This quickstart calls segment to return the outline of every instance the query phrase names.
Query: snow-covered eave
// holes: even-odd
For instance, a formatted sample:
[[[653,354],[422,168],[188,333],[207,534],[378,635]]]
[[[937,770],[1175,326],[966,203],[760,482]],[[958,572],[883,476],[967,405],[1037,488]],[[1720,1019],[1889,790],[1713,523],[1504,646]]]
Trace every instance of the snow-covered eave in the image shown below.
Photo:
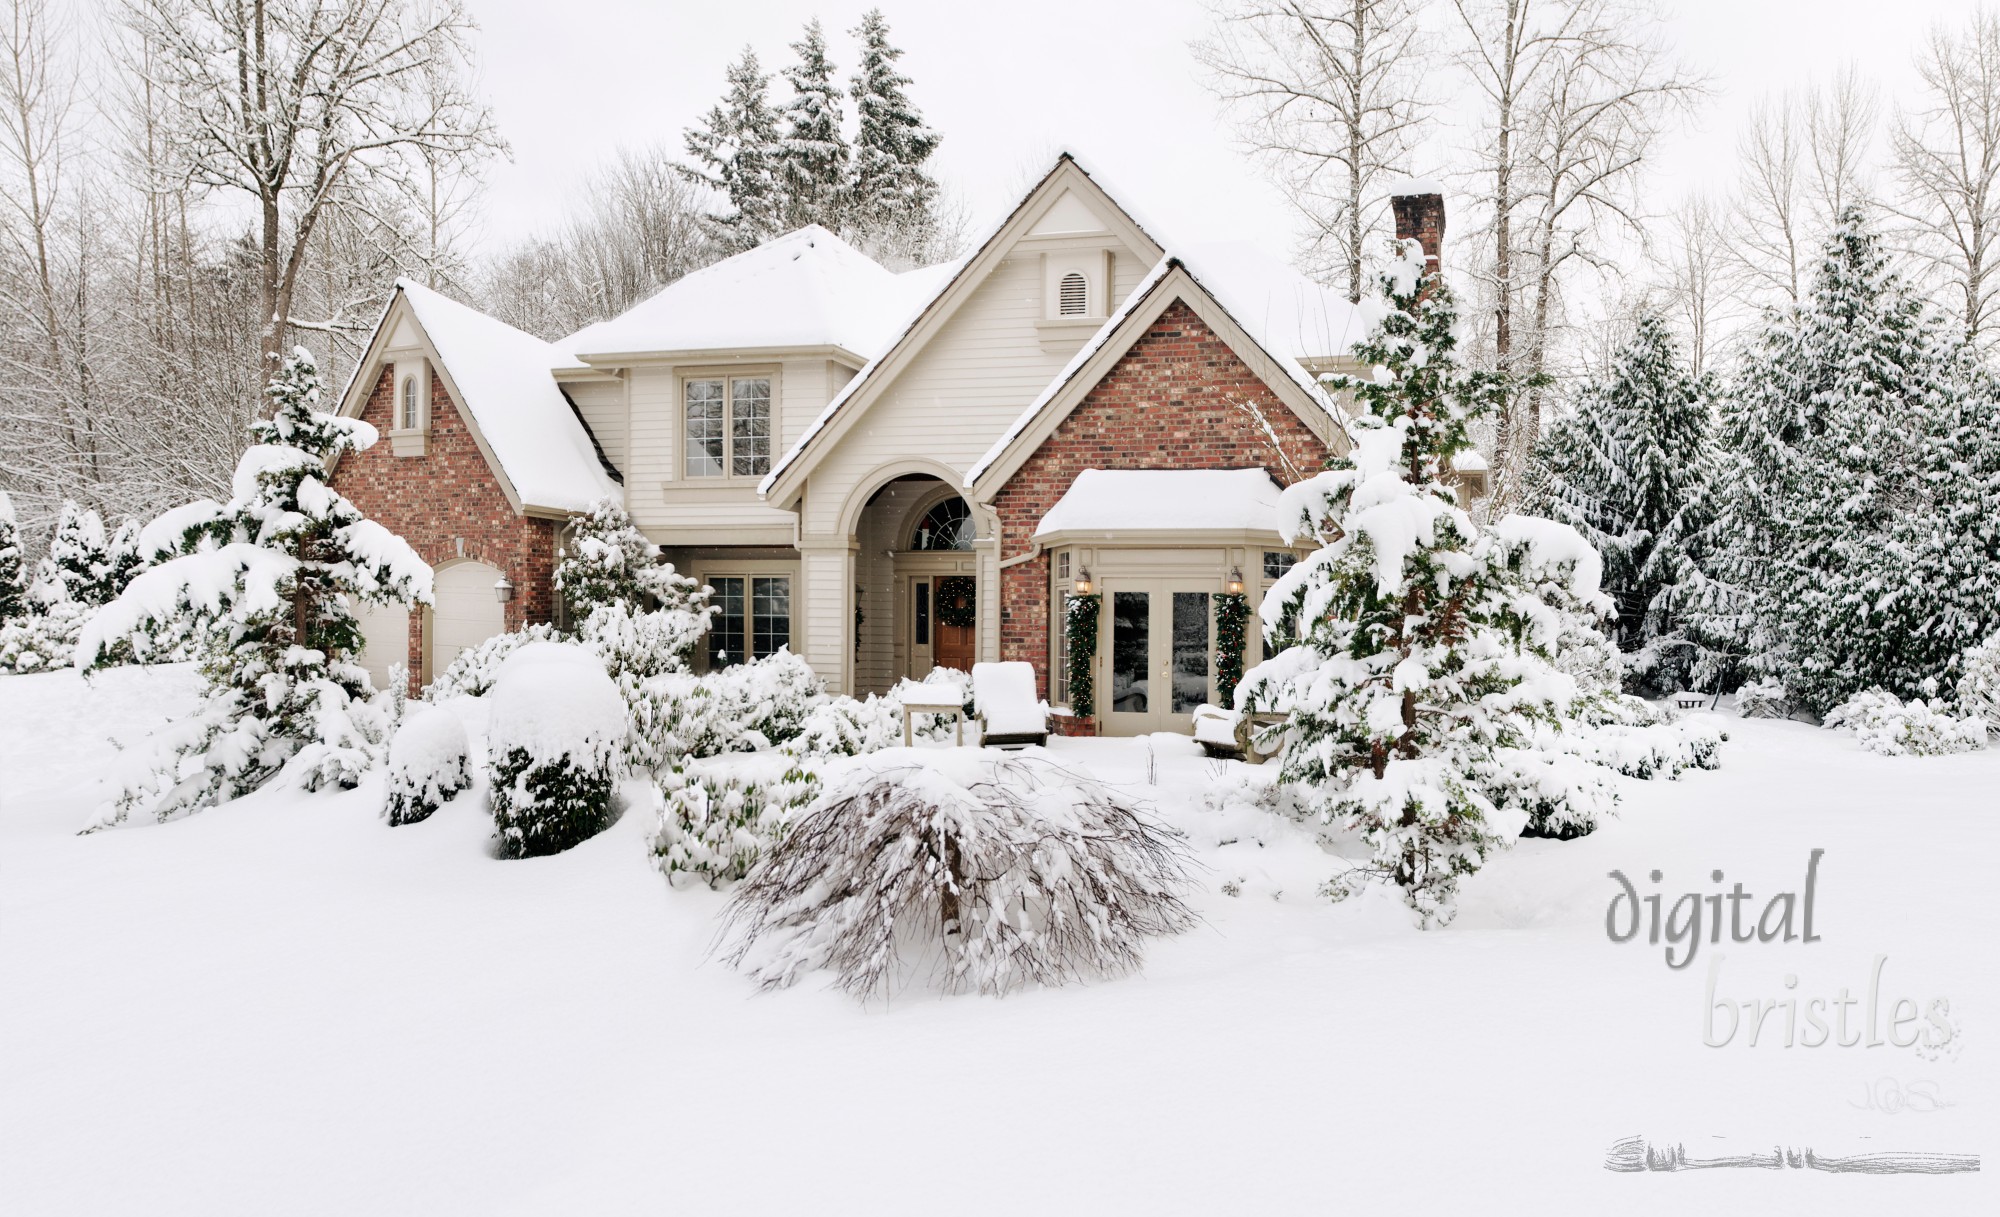
[[[829,358],[859,369],[868,363],[868,357],[843,345],[824,343],[820,344],[782,344],[758,346],[659,349],[575,352],[575,357],[590,367],[586,370],[604,373],[616,368],[657,363],[709,362],[718,364],[764,362],[786,358]]]
[[[1050,548],[1067,544],[1114,541],[1124,547],[1145,548],[1150,546],[1166,548],[1186,548],[1190,543],[1199,544],[1255,541],[1259,543],[1275,542],[1275,548],[1288,548],[1275,524],[1269,528],[1244,527],[1210,528],[1171,527],[1156,529],[1134,528],[1062,528],[1033,534],[1030,539],[1037,547]]]
[[[913,336],[936,311],[955,298],[962,283],[968,282],[977,268],[983,275],[986,256],[1000,237],[1023,216],[1027,208],[1067,166],[1084,176],[1140,237],[1156,248],[1165,248],[1158,229],[1146,227],[1110,189],[1101,175],[1092,173],[1074,151],[1064,147],[1051,165],[1010,209],[969,244],[974,253],[962,259],[954,272],[916,309],[878,354],[871,358],[813,420],[758,484],[759,498],[790,498],[795,488],[786,486],[787,476],[846,406],[870,388],[883,368],[901,354]]]
[[[962,488],[972,495],[981,481],[1025,435],[1043,413],[1061,396],[1132,318],[1159,294],[1161,287],[1174,271],[1179,271],[1194,286],[1269,363],[1278,368],[1311,404],[1321,409],[1337,433],[1347,437],[1347,420],[1336,399],[1296,360],[1270,351],[1215,292],[1177,256],[1170,253],[1161,259],[1128,296],[1126,300],[992,446],[976,461],[963,479]]]

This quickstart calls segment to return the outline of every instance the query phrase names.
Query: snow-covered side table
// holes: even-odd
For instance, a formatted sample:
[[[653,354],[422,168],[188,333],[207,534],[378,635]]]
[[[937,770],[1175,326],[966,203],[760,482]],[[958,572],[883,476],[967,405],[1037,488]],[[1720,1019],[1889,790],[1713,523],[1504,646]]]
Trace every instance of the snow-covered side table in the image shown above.
[[[932,686],[906,681],[898,690],[897,695],[902,704],[905,746],[913,746],[912,715],[917,713],[950,714],[954,722],[954,746],[962,746],[963,706],[959,692],[950,686]]]

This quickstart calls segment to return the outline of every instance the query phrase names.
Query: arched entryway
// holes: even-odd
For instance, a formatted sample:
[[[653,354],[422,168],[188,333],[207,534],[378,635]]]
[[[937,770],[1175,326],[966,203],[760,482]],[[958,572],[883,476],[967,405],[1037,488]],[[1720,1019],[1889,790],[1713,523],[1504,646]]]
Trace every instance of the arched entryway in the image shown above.
[[[951,483],[927,474],[907,474],[888,481],[870,497],[857,522],[857,560],[856,687],[862,691],[885,691],[904,677],[920,679],[937,665],[969,671],[979,652],[978,544],[982,533],[976,515]]]
[[[472,648],[505,630],[505,610],[494,589],[504,572],[483,562],[467,559],[437,567],[433,584],[434,605],[426,614],[427,681],[444,671],[462,650]]]

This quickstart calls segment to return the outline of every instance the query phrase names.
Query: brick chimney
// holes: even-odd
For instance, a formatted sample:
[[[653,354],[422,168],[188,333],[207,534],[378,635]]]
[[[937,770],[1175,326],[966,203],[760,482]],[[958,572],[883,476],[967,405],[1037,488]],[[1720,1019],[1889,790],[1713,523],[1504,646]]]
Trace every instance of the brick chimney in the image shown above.
[[[1440,267],[1441,244],[1445,229],[1445,214],[1441,188],[1435,181],[1407,180],[1393,185],[1390,192],[1395,221],[1395,232],[1398,239],[1416,239],[1425,254],[1425,268],[1428,273],[1436,273]]]

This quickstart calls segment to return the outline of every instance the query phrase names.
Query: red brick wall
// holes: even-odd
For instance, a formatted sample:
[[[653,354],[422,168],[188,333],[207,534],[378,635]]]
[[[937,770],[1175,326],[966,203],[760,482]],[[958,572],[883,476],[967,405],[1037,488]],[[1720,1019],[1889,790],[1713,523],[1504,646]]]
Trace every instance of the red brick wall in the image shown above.
[[[345,455],[336,469],[332,485],[367,515],[407,540],[434,567],[462,557],[479,560],[502,570],[518,589],[505,611],[508,629],[551,620],[556,523],[516,515],[439,376],[431,376],[431,418],[425,456],[396,458],[389,439],[394,399],[393,369],[384,368],[360,417],[383,433],[378,443],[367,451]],[[422,669],[421,613],[412,613],[409,666],[414,687]]]
[[[1207,469],[1264,467],[1282,478],[1282,466],[1263,431],[1235,403],[1254,402],[1276,431],[1289,458],[1314,470],[1329,454],[1324,445],[1244,362],[1181,301],[1174,302],[995,496],[1003,558],[1025,552],[1040,520],[1084,469]],[[1040,694],[1048,695],[1050,558],[1045,554],[1002,571],[1000,643],[1002,659],[1029,661],[1036,669]]]

